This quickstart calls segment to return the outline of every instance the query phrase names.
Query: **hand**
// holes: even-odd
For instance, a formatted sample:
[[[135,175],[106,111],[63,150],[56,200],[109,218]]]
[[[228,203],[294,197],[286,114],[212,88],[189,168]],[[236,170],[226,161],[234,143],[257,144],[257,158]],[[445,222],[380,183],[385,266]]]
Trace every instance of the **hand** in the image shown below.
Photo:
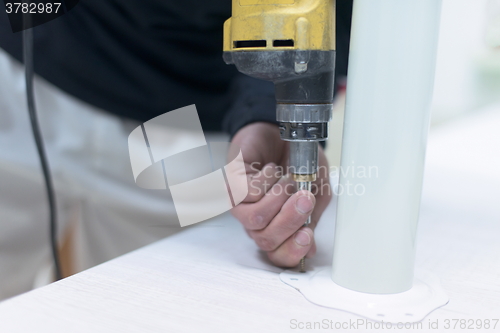
[[[232,148],[240,148],[245,162],[249,191],[247,197],[232,210],[233,215],[241,222],[248,234],[262,250],[266,252],[269,258],[275,265],[283,267],[295,267],[304,256],[311,257],[316,253],[316,248],[313,231],[321,215],[326,208],[331,199],[331,193],[327,160],[321,147],[319,147],[319,158],[318,177],[313,186],[312,193],[308,191],[302,191],[295,193],[296,184],[290,177],[286,176],[289,152],[289,143],[280,139],[278,126],[268,123],[259,122],[248,125],[239,130],[233,139],[231,144]],[[302,226],[311,214],[311,224],[307,227]]]

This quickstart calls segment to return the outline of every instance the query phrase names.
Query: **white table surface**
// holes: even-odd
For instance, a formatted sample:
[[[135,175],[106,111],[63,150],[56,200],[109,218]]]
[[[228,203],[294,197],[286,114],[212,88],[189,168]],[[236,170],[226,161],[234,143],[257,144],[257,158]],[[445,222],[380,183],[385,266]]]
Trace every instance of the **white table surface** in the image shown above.
[[[328,321],[342,323],[361,319],[356,315],[310,304],[299,292],[279,281],[279,270],[268,264],[236,221],[228,214],[63,280],[0,303],[0,332],[231,332],[266,332],[299,331],[294,325]],[[428,331],[444,331],[446,319],[500,319],[500,106],[489,108],[432,131],[429,141],[424,189],[419,226],[416,266],[437,274],[450,298],[449,304],[431,313],[418,331],[427,331],[429,323],[438,320],[439,328]],[[319,248],[317,256],[308,265],[326,265],[330,263],[335,209],[331,204],[316,231]],[[367,331],[365,326],[358,326],[359,331]],[[500,322],[495,329],[487,331],[500,331]]]

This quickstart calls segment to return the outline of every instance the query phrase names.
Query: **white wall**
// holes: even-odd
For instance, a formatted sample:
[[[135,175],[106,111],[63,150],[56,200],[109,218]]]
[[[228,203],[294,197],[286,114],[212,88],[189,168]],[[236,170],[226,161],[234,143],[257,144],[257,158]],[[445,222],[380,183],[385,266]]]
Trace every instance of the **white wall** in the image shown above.
[[[469,111],[473,110],[483,103],[476,87],[478,83],[478,58],[486,52],[485,31],[488,12],[487,8],[488,0],[443,0],[442,14],[439,41],[433,107],[433,123],[439,123]]]

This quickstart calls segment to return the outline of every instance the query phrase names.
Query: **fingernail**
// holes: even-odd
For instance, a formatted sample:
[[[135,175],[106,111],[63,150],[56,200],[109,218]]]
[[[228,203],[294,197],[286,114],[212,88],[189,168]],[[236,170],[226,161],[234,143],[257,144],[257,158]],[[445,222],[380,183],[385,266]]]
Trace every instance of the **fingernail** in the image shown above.
[[[299,230],[295,235],[294,239],[296,243],[300,246],[306,246],[310,244],[311,240],[310,234],[305,231],[301,230]]]
[[[302,214],[307,214],[313,209],[314,205],[314,204],[310,197],[308,196],[302,196],[298,198],[295,205],[297,210]]]

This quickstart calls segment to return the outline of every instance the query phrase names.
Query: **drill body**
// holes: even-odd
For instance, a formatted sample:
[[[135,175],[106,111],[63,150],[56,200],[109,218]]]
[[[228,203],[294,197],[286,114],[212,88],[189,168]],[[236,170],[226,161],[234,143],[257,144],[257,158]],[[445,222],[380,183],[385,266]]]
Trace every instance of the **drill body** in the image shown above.
[[[232,16],[224,23],[224,59],[226,63],[235,65],[239,71],[252,77],[274,82],[277,106],[276,113],[282,139],[290,142],[290,158],[289,167],[294,180],[299,183],[299,189],[310,189],[312,181],[316,179],[318,163],[318,141],[326,140],[328,135],[328,122],[331,118],[333,98],[335,58],[335,0],[232,0]]]

